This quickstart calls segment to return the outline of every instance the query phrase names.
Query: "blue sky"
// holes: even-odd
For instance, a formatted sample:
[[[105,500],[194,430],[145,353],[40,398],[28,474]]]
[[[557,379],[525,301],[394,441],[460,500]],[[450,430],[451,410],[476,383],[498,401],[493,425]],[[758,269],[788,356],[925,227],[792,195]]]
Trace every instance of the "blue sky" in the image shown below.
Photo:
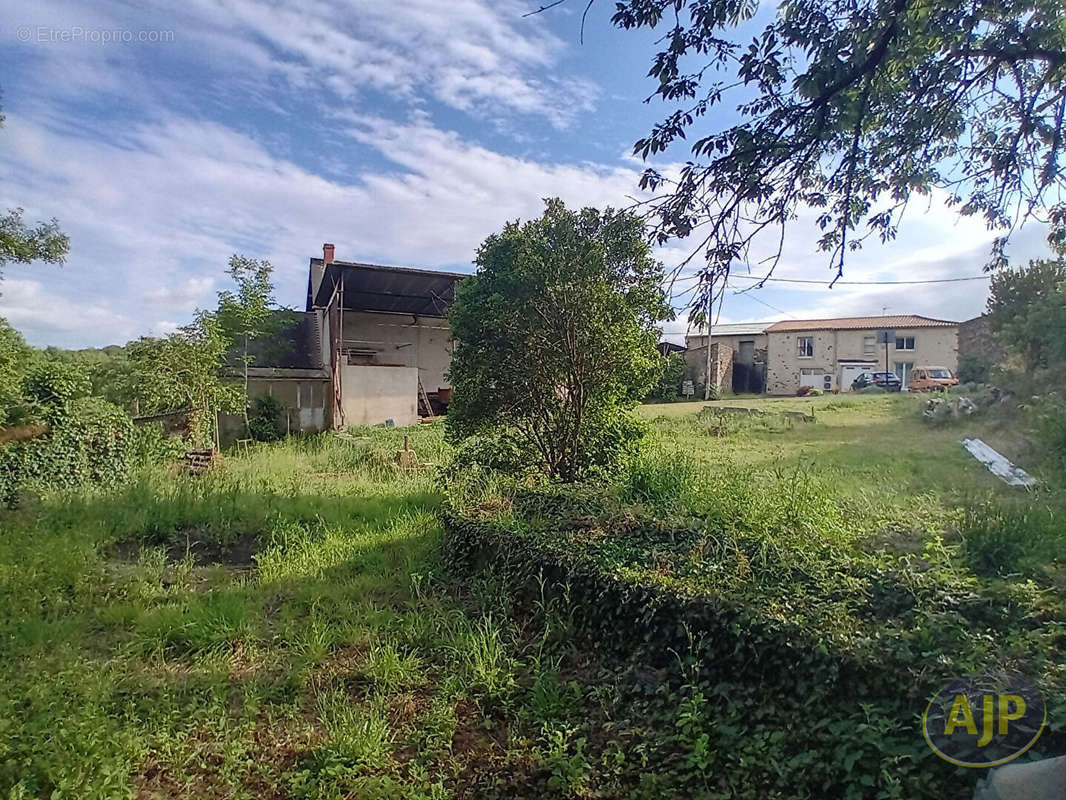
[[[613,3],[594,3],[581,45],[578,40],[581,3],[572,0],[544,14],[522,18],[539,3],[508,0],[348,0],[189,0],[185,4],[25,2],[0,0],[0,85],[6,124],[0,132],[0,205],[24,207],[30,219],[57,217],[72,241],[66,266],[9,266],[0,289],[0,311],[36,345],[97,346],[168,331],[185,322],[197,306],[213,306],[231,252],[270,259],[276,268],[279,301],[298,307],[302,304],[308,258],[333,241],[340,259],[464,270],[481,240],[508,220],[538,215],[543,197],[557,195],[573,205],[625,206],[636,193],[642,164],[631,156],[631,145],[668,109],[641,101],[655,88],[645,76],[655,47],[652,33],[615,31],[608,22]],[[727,293],[721,322],[892,312],[965,319],[984,307],[985,281],[916,287],[778,285],[743,294]],[[978,220],[959,220],[935,197],[914,204],[896,242],[884,247],[872,244],[851,259],[847,280],[905,280],[980,274],[992,236]],[[829,279],[828,258],[816,250],[813,217],[800,216],[792,228],[777,276]],[[1042,231],[1030,225],[1015,235],[1011,257],[1021,260],[1046,254]],[[682,242],[659,252],[666,264],[676,263],[688,252]],[[726,109],[706,125],[730,124]],[[666,328],[675,339],[686,327],[680,321]]]

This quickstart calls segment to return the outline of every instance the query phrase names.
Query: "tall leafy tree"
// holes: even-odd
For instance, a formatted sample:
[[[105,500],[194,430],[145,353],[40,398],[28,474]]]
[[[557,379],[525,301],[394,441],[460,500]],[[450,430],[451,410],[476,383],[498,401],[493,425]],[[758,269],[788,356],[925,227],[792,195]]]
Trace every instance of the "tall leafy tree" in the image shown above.
[[[573,481],[594,461],[609,461],[618,439],[611,434],[624,424],[625,411],[643,399],[662,370],[662,359],[656,350],[657,322],[672,315],[661,288],[662,266],[650,257],[642,222],[631,214],[608,209],[603,214],[595,209],[569,210],[559,199],[551,199],[542,217],[522,224],[515,221],[487,239],[476,254],[477,274],[460,282],[449,316],[454,343],[450,374],[455,396],[447,420],[451,436],[461,438],[489,429],[515,437],[550,476]]]
[[[1066,261],[1060,260],[1037,260],[1020,269],[999,270],[992,275],[987,309],[992,327],[1001,341],[1021,356],[1028,371],[1066,362]]]
[[[199,312],[194,322],[163,338],[145,337],[128,345],[128,356],[142,413],[161,413],[189,409],[191,423],[190,432],[194,445],[203,446],[217,441],[217,419],[220,412],[235,413],[243,406],[241,391],[225,374],[223,359],[231,344],[216,316],[207,312]]]
[[[645,159],[662,153],[684,139],[691,154],[677,175],[647,168],[641,185],[655,195],[649,206],[658,239],[693,236],[694,251],[706,255],[705,282],[693,305],[703,309],[712,281],[747,256],[750,244],[765,236],[778,253],[787,224],[805,207],[817,210],[821,240],[837,276],[843,273],[846,255],[869,236],[891,239],[910,198],[940,189],[963,215],[978,215],[1003,234],[992,253],[993,264],[1002,263],[1003,237],[1030,214],[1056,222],[1052,238],[1066,241],[1063,160],[1066,107],[1066,5],[1052,0],[781,0],[765,25],[754,22],[758,0],[618,0],[612,21],[623,29],[655,29],[663,34],[648,75],[657,82],[653,94],[671,109],[634,148]]]
[[[272,278],[273,268],[269,261],[249,258],[235,253],[230,259],[227,271],[236,288],[220,292],[218,296],[218,320],[222,330],[237,346],[236,361],[242,374],[245,400],[243,414],[247,431],[249,425],[247,405],[250,366],[256,361],[250,347],[253,341],[270,335],[276,332],[282,320],[273,313],[276,308]]]

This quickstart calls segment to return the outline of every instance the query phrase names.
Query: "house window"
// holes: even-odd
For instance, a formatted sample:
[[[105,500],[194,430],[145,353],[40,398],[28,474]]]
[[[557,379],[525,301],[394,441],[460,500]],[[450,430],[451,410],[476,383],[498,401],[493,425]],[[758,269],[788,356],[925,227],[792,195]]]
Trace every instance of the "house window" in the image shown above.
[[[797,347],[798,357],[803,358],[808,358],[813,357],[813,337],[809,336],[802,336],[797,338]]]
[[[863,336],[863,353],[866,355],[876,353],[876,335]]]
[[[905,337],[896,337],[895,348],[897,350],[904,350],[911,351],[915,349],[915,337],[911,336]]]

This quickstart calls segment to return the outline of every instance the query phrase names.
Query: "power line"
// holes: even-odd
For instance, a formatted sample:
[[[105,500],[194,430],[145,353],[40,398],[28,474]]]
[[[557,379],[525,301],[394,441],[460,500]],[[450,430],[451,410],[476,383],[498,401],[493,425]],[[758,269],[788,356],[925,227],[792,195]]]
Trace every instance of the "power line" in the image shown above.
[[[938,279],[908,280],[864,281],[837,281],[835,285],[910,285],[946,283],[979,280],[988,280],[991,275],[985,275]],[[827,281],[815,279],[780,278],[770,277],[760,278],[755,276],[729,274],[729,279],[736,278],[761,282],[777,282],[807,284],[827,284]]]
[[[989,280],[990,274],[984,275],[937,279],[902,280],[862,281],[851,281],[843,280],[837,281],[835,285],[915,285],[960,282],[980,280]],[[763,277],[730,273],[727,280],[740,279],[763,283],[772,282],[803,284],[818,284],[828,286],[830,282],[824,279],[812,279],[782,278],[769,276]],[[676,278],[672,283],[676,284],[691,281],[700,281],[701,275],[689,275]]]
[[[757,302],[773,310],[786,315],[788,312],[760,299],[755,295],[744,293],[744,297]],[[733,292],[734,295],[739,294],[738,292]]]

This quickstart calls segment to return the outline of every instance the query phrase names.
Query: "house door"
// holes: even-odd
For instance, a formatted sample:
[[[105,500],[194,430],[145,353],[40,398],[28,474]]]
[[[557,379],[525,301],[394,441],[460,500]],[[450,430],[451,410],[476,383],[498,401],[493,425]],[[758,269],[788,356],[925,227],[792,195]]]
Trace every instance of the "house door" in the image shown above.
[[[754,358],[754,340],[739,341],[738,348],[737,361],[742,364],[749,365],[753,364]]]
[[[900,378],[902,389],[907,390],[910,381],[911,373],[913,367],[913,362],[895,362],[895,374]]]

